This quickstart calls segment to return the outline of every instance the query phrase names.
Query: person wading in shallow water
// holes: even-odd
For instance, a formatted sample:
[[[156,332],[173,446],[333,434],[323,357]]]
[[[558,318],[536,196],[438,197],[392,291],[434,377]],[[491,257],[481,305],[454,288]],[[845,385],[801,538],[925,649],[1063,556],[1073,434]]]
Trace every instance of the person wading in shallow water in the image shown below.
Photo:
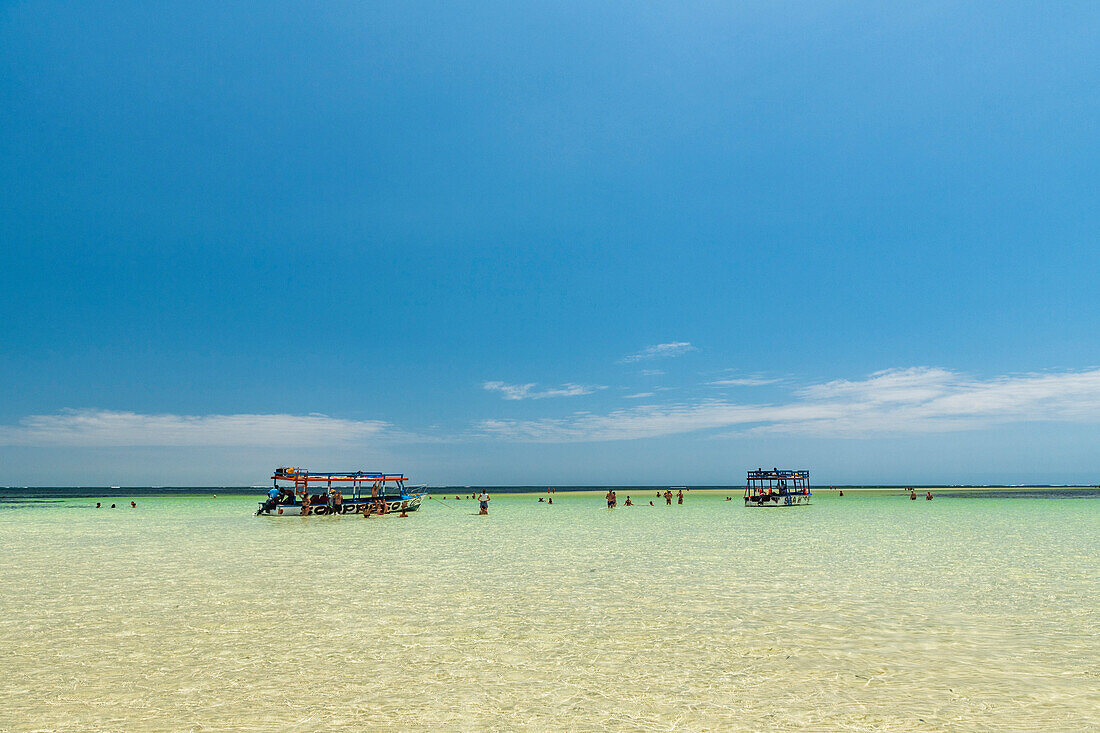
[[[683,490],[678,490],[677,495],[677,503],[679,504],[683,504],[683,499],[684,497]]]
[[[605,497],[607,501],[607,508],[615,508],[617,501],[615,491],[609,490]]]
[[[665,490],[664,497],[666,501],[666,505],[671,506],[672,502],[672,494],[671,490]]]
[[[483,490],[478,497],[479,503],[479,515],[487,515],[488,511],[488,503],[490,500],[487,490]]]

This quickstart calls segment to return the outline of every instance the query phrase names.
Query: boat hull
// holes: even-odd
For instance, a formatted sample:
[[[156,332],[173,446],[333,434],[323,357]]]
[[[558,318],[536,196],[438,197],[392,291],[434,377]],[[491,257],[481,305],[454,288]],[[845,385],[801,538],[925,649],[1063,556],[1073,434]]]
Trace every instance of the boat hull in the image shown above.
[[[368,506],[374,506],[372,514],[379,514],[377,507],[378,501],[369,499],[354,501],[345,500],[339,512],[334,511],[332,507],[323,504],[311,506],[309,516],[326,516],[338,514],[343,515],[364,514]],[[387,514],[418,511],[423,501],[423,494],[404,497],[385,497]],[[263,511],[264,503],[261,502],[259,516],[302,516],[302,508],[300,504],[293,504],[279,505],[268,512]]]
[[[772,507],[772,508],[810,505],[812,494],[789,494],[783,495],[773,494],[771,495],[761,495],[745,497],[745,506],[750,507]]]

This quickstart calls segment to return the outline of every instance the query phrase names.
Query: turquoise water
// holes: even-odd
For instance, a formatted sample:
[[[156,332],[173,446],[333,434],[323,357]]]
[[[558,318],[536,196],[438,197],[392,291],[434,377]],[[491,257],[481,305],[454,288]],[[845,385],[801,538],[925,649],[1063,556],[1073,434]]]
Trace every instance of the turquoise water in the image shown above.
[[[255,497],[176,496],[116,498],[119,509],[94,509],[95,499],[5,505],[0,511],[0,579],[4,592],[0,626],[0,728],[16,730],[315,730],[381,728],[419,729],[834,730],[1094,730],[1100,728],[1100,506],[1097,493],[947,496],[913,502],[901,493],[817,492],[814,506],[788,509],[752,509],[693,491],[682,506],[648,506],[652,493],[619,492],[641,505],[607,511],[600,493],[556,493],[551,507],[531,495],[494,495],[489,517],[477,517],[475,501],[431,501],[409,519],[344,517],[254,518]]]

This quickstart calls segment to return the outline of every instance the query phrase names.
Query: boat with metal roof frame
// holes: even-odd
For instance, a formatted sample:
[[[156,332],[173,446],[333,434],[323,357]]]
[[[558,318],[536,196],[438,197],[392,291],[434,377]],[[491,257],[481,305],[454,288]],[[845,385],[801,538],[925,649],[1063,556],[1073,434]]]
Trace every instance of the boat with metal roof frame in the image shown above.
[[[745,506],[760,507],[800,506],[810,504],[812,495],[809,485],[809,471],[804,469],[798,470],[782,470],[775,468],[770,470],[759,468],[747,472],[746,485],[744,495]]]
[[[267,500],[260,502],[256,515],[295,516],[349,514],[403,514],[418,510],[427,494],[426,486],[406,487],[407,477],[402,474],[395,474],[359,471],[355,472],[314,472],[298,467],[282,467],[275,469],[271,478],[273,483]]]

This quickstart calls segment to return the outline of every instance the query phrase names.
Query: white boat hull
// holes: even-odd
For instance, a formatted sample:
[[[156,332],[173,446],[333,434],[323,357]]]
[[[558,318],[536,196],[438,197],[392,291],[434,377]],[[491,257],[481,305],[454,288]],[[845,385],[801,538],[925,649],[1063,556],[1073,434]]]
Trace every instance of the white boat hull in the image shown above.
[[[386,500],[387,514],[417,511],[421,506],[423,499],[423,494],[400,499],[395,498]],[[364,501],[344,501],[339,514],[344,515],[361,514],[365,513],[367,507],[373,505],[372,514],[379,514],[376,500],[368,500]],[[302,507],[298,504],[291,505],[278,505],[269,512],[261,512],[259,516],[302,516]],[[309,516],[323,516],[337,514],[327,505],[315,505],[310,508]],[[261,508],[265,505],[261,503]]]
[[[782,495],[774,494],[772,495],[761,495],[750,497],[745,497],[745,505],[748,507],[780,507],[810,505],[812,494],[790,494]]]

